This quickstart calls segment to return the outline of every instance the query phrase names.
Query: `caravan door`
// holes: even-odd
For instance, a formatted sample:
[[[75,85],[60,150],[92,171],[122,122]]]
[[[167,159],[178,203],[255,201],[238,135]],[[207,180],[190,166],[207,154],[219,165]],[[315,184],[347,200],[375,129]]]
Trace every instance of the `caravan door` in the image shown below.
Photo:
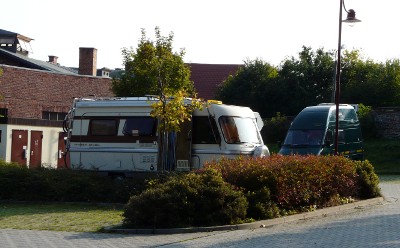
[[[204,162],[213,160],[221,156],[220,149],[221,151],[221,138],[217,126],[215,119],[211,116],[194,116],[192,119],[193,123],[192,130],[192,169],[197,169],[201,167]]]

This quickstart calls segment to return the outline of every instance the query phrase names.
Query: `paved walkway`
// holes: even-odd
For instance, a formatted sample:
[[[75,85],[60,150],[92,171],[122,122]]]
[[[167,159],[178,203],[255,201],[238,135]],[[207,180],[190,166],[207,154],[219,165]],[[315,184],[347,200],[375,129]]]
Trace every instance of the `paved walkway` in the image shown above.
[[[385,181],[380,184],[385,200],[381,203],[321,217],[276,225],[271,227],[248,230],[221,231],[206,233],[162,234],[154,235],[81,233],[42,231],[16,230],[8,229],[0,230],[0,246],[9,248],[18,247],[24,248],[29,247],[35,248],[54,247],[75,247],[79,248],[102,247],[179,247],[241,247],[245,248],[266,247],[369,247],[400,247],[400,200],[400,176],[397,181]]]

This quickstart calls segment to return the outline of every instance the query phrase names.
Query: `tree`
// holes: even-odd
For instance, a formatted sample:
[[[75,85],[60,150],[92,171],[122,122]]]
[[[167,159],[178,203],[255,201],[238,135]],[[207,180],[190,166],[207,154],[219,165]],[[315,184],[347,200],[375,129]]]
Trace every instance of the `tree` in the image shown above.
[[[318,49],[314,52],[310,47],[303,46],[303,50],[299,53],[299,57],[297,58],[292,57],[283,61],[279,70],[280,84],[285,92],[285,94],[280,101],[285,103],[279,111],[288,115],[295,115],[305,107],[325,102],[331,102],[334,82],[335,63],[333,59],[333,53],[324,51],[322,48]]]
[[[264,95],[266,91],[275,91],[275,85],[278,74],[277,69],[264,61],[258,59],[251,61],[245,61],[243,67],[240,67],[236,74],[229,76],[217,90],[216,98],[225,102],[223,103],[247,106],[258,112],[263,116],[269,114],[268,109],[270,108],[265,105]]]
[[[396,106],[400,104],[400,62],[398,59],[388,60],[384,63],[379,63],[375,62],[371,59],[363,59],[359,51],[356,50],[351,52],[347,51],[344,52],[342,69],[343,68],[341,84],[341,102],[354,103],[361,103],[375,107]]]
[[[217,94],[218,98],[228,103],[250,106],[253,110],[257,111],[264,117],[274,117],[278,112],[288,115],[295,115],[305,107],[325,102],[331,102],[331,98],[333,90],[335,65],[332,52],[325,52],[322,48],[312,52],[311,48],[303,46],[303,50],[299,54],[298,58],[292,57],[283,61],[278,69],[260,60],[247,61],[243,67],[238,70],[237,74],[227,79],[220,88]]]
[[[173,52],[173,32],[166,37],[162,36],[159,28],[155,27],[156,42],[147,38],[144,28],[141,32],[143,34],[136,50],[124,48],[122,52],[124,59],[125,73],[120,80],[113,79],[112,86],[114,93],[118,96],[133,96],[156,95],[158,99],[157,103],[152,104],[152,109],[151,115],[159,119],[158,132],[158,170],[163,170],[167,168],[173,169],[171,165],[173,157],[164,156],[170,154],[169,151],[176,149],[176,146],[170,146],[170,141],[180,129],[180,125],[191,118],[191,113],[197,108],[201,108],[201,102],[197,100],[193,83],[190,79],[190,69],[183,61],[183,57],[185,53],[182,48],[179,53]],[[192,97],[191,103],[185,102],[185,97]]]
[[[190,78],[190,68],[182,61],[185,54],[184,48],[178,53],[172,50],[173,35],[172,31],[167,37],[162,36],[159,27],[155,27],[156,42],[155,42],[146,37],[146,33],[143,28],[141,32],[142,36],[136,49],[130,48],[122,48],[123,61],[125,68],[125,72],[120,79],[113,79],[112,84],[112,89],[116,96],[143,96],[147,94],[154,95],[158,95],[162,92],[171,95],[181,90],[189,94],[194,94],[194,85]]]

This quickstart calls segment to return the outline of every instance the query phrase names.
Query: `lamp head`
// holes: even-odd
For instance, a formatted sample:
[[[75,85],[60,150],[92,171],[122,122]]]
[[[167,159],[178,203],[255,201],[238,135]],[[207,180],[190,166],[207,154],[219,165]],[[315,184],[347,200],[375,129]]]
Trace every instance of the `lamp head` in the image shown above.
[[[353,9],[349,9],[351,10],[347,11],[347,18],[342,22],[349,23],[351,25],[353,25],[358,22],[361,22],[361,20],[357,19],[355,16],[355,11]]]

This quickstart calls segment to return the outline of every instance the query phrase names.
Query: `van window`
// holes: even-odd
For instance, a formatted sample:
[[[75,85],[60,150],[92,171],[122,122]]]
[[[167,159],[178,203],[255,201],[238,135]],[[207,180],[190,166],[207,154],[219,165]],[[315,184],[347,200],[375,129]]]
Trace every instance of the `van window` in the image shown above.
[[[321,145],[324,133],[324,131],[319,129],[311,130],[289,130],[285,139],[284,144],[285,145],[290,145],[294,146],[299,145]]]
[[[112,136],[117,135],[118,129],[118,125],[119,121],[115,119],[91,119],[89,125],[89,129],[88,134],[94,136]]]
[[[348,122],[353,123],[358,121],[358,118],[356,113],[354,109],[339,109],[339,121],[344,121]],[[336,118],[335,112],[337,111],[332,111],[330,116],[329,121],[333,122],[334,120],[335,122]]]
[[[147,117],[131,117],[126,119],[124,127],[122,132],[124,136],[156,136],[157,125],[157,121],[155,118],[146,116]]]
[[[217,128],[216,123],[214,118],[205,116],[200,116],[202,117],[193,117],[192,138],[192,143],[195,144],[215,144],[220,143],[220,136]]]
[[[262,143],[258,132],[258,128],[255,119],[229,116],[223,116],[219,118],[219,123],[221,127],[225,140],[228,144],[243,143]]]

